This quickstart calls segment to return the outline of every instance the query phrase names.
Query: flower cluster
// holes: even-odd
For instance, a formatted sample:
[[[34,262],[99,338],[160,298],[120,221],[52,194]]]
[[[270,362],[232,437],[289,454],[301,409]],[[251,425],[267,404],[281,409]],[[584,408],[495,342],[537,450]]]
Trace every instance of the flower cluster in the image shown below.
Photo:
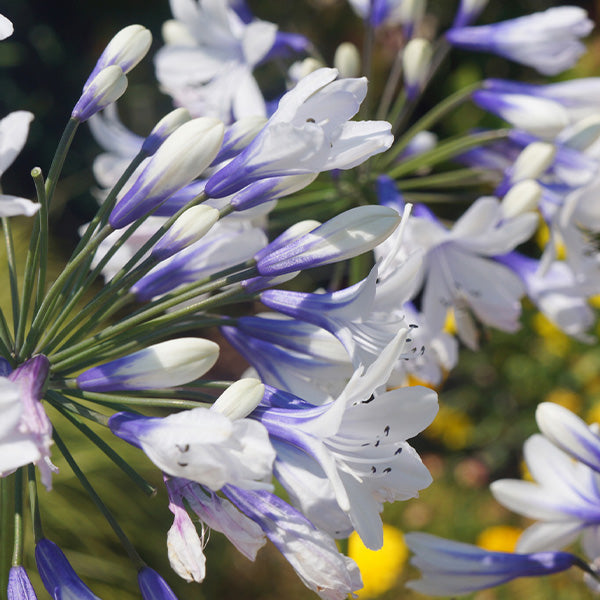
[[[363,587],[357,563],[340,552],[336,540],[356,533],[369,550],[383,545],[382,505],[415,498],[433,479],[410,442],[434,420],[439,406],[436,392],[413,381],[438,386],[457,360],[459,341],[476,350],[481,326],[516,332],[525,296],[569,335],[588,340],[592,315],[586,299],[599,292],[599,251],[589,242],[600,230],[595,207],[599,135],[595,79],[543,85],[490,79],[455,93],[414,121],[412,114],[437,69],[452,47],[495,53],[550,75],[571,67],[581,54],[592,23],[582,9],[566,6],[496,24],[474,26],[486,2],[462,0],[436,46],[424,36],[425,2],[414,0],[350,2],[366,28],[364,56],[348,43],[340,45],[332,67],[324,64],[311,41],[254,17],[243,1],[170,0],[173,18],[163,26],[164,45],[155,56],[157,80],[176,106],[142,137],[120,122],[116,102],[127,89],[127,74],[147,55],[153,37],[141,24],[124,28],[107,44],[76,102],[47,174],[32,170],[38,201],[0,195],[0,216],[6,239],[12,306],[0,309],[0,468],[3,498],[14,492],[14,527],[1,533],[1,545],[13,549],[12,566],[0,564],[11,600],[36,598],[23,565],[23,491],[28,490],[37,566],[43,584],[53,598],[96,598],[57,545],[45,537],[36,481],[51,491],[57,471],[51,457],[58,451],[106,518],[134,565],[143,599],[176,598],[166,581],[147,565],[78,464],[45,409],[63,415],[147,493],[154,490],[110,445],[115,435],[141,451],[161,472],[174,522],[165,537],[172,569],[186,581],[201,582],[206,575],[205,529],[220,531],[251,561],[268,538],[310,589],[326,600],[341,600]],[[546,521],[526,533],[521,555],[491,553],[415,534],[408,538],[426,578],[415,586],[428,593],[454,593],[490,586],[518,576],[552,573],[574,565],[595,572],[579,558],[545,547],[564,544],[586,528],[586,551],[595,560],[598,436],[569,417],[539,417],[545,436],[530,443],[545,458],[529,465],[541,485],[498,482],[493,491],[503,503]],[[100,199],[97,213],[79,229],[80,241],[54,282],[48,281],[49,211],[71,143],[84,122],[105,151],[93,163]],[[507,128],[470,132],[441,142],[431,130],[451,111],[468,101],[508,121]],[[396,27],[402,40],[372,120],[366,120],[375,102],[367,82],[379,30]],[[0,121],[0,176],[23,147],[32,115],[20,110]],[[244,377],[228,382],[211,375],[221,350],[210,329],[215,327],[250,366]],[[33,232],[19,286],[9,216],[33,216]],[[425,201],[449,200],[447,189],[457,189],[470,204],[453,223],[436,215]],[[275,59],[285,68],[275,97],[263,96],[254,71]],[[550,231],[550,241],[538,258],[516,252],[537,230],[542,219]],[[1,17],[0,37],[10,36],[13,24]],[[89,291],[101,276],[106,285],[90,299]],[[456,321],[456,337],[443,327],[450,316]],[[558,260],[558,244],[566,247],[566,260]],[[304,271],[302,284],[286,284]]]

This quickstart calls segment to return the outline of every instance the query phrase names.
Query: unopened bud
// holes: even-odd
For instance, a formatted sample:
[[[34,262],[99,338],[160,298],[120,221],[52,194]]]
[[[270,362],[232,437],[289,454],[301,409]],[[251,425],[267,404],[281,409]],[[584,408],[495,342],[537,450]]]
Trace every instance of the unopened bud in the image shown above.
[[[263,116],[248,116],[238,120],[226,128],[221,149],[213,162],[216,164],[235,156],[242,150],[252,141],[267,122],[267,118]]]
[[[163,23],[161,32],[165,44],[170,45],[175,45],[193,47],[197,45],[197,41],[186,26],[180,21],[171,18]]]
[[[339,76],[342,78],[354,78],[360,76],[361,63],[360,54],[356,46],[349,42],[341,43],[336,50],[333,61],[334,66],[339,72]]]
[[[288,72],[291,79],[296,83],[306,76],[315,71],[325,66],[317,59],[309,57],[301,61],[298,61],[292,64]]]
[[[211,410],[215,410],[233,420],[245,418],[256,408],[263,398],[265,387],[259,380],[251,378],[245,378],[237,381],[228,387],[214,403]]]
[[[219,211],[212,207],[205,205],[200,205],[189,208],[181,215],[154,247],[151,253],[153,257],[160,261],[164,260],[201,239],[212,227],[219,220]]]
[[[540,185],[532,179],[528,179],[518,183],[511,188],[504,197],[501,204],[502,213],[505,219],[511,219],[527,212],[531,212],[536,210],[542,195],[542,190]]]
[[[262,256],[256,263],[260,275],[274,276],[345,260],[371,250],[389,236],[400,223],[400,216],[396,210],[382,206],[361,206],[346,211],[299,238],[275,251]]]
[[[453,24],[453,28],[458,28],[470,25],[481,13],[488,3],[488,0],[461,0],[460,5]]]
[[[124,74],[128,73],[131,70],[142,60],[149,50],[152,40],[152,36],[149,30],[141,25],[130,25],[117,33],[108,44],[98,60],[84,87],[87,87],[99,72],[103,69],[111,65],[115,65],[120,67]]]
[[[221,146],[224,130],[222,122],[216,119],[204,117],[186,122],[167,138],[152,157],[138,178],[124,195],[113,210],[109,220],[112,227],[118,229],[126,226],[158,206],[178,190],[192,182],[211,164]]]
[[[553,144],[545,142],[533,142],[524,148],[513,164],[511,180],[517,182],[527,179],[536,179],[543,175],[552,164],[556,155],[556,148]]]
[[[188,110],[184,108],[177,108],[166,115],[157,123],[142,145],[142,151],[149,155],[153,155],[166,138],[170,135],[183,124],[191,120],[191,116]]]
[[[77,386],[82,390],[100,392],[126,390],[137,390],[173,387],[191,382],[205,374],[215,363],[219,354],[219,346],[214,342],[200,338],[179,338],[159,343],[129,355],[92,368],[77,376]]]
[[[412,99],[421,91],[428,77],[433,53],[431,45],[428,40],[421,38],[413,38],[406,46],[403,52],[402,60],[403,64],[404,79],[406,86],[407,96]]]
[[[116,65],[111,65],[98,72],[91,82],[86,83],[82,95],[72,111],[71,117],[81,122],[84,122],[97,112],[103,109],[117,100],[125,91],[127,87],[127,79],[120,67]]]

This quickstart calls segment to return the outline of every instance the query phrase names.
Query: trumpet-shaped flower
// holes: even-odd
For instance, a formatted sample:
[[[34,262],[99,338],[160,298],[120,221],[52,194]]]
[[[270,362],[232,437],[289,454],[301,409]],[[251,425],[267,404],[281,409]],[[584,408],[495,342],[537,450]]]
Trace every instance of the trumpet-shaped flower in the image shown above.
[[[214,116],[228,123],[233,119],[266,115],[265,101],[253,75],[254,68],[269,57],[270,53],[285,47],[304,49],[308,43],[302,36],[287,37],[279,35],[275,24],[255,19],[245,20],[226,2],[219,0],[206,0],[198,3],[193,0],[171,0],[170,5],[175,19],[167,23],[163,30],[167,43],[158,53],[155,60],[157,77],[163,87],[173,98],[176,104],[188,108],[194,116]]]
[[[163,578],[154,570],[148,567],[143,567],[138,574],[138,582],[143,600],[177,600],[176,596]]]
[[[255,491],[242,490],[233,486],[228,486],[223,490],[227,497],[248,517],[257,523],[295,570],[305,585],[325,600],[344,600],[348,595],[362,587],[362,583],[357,565],[353,560],[339,553],[334,540],[328,535],[317,528],[303,515],[278,497],[263,490]]]
[[[485,26],[456,28],[448,31],[445,35],[452,45],[467,49],[492,52],[514,61],[533,67],[545,75],[555,75],[573,66],[577,60],[585,51],[585,46],[581,43],[580,38],[587,36],[593,28],[593,22],[588,18],[585,10],[575,6],[561,6],[515,19]]]
[[[582,561],[574,555],[566,552],[543,552],[528,554],[516,554],[501,552],[491,552],[470,544],[461,543],[422,533],[410,533],[405,535],[405,540],[410,548],[415,554],[410,563],[421,571],[422,579],[407,582],[407,586],[423,594],[435,596],[451,596],[467,594],[471,592],[496,586],[520,577],[543,576],[563,571],[575,565],[583,565]]]
[[[49,368],[48,360],[41,354],[23,363],[7,377],[0,377],[1,398],[0,409],[2,415],[0,429],[0,476],[4,476],[19,467],[34,462],[40,470],[42,483],[50,490],[52,484],[51,476],[57,469],[50,460],[50,447],[52,443],[52,426],[41,404],[41,399]]]
[[[367,90],[366,78],[336,80],[338,70],[322,68],[315,71],[305,77],[290,91],[282,97],[276,111],[259,134],[240,154],[208,180],[205,190],[210,197],[222,197],[238,191],[250,183],[265,178],[289,175],[316,173],[333,169],[349,169],[361,163],[368,158],[389,148],[393,140],[390,130],[390,124],[382,121],[348,121],[358,110]]]
[[[534,435],[525,442],[524,451],[526,464],[534,480],[533,482],[507,479],[496,481],[490,487],[495,498],[506,507],[518,513],[539,521],[526,529],[519,539],[517,550],[521,552],[530,552],[559,549],[574,541],[582,532],[585,540],[598,535],[600,524],[600,493],[599,488],[600,476],[597,471],[580,462],[573,461],[570,455],[560,449],[544,436]],[[570,441],[567,437],[563,443],[570,447]]]
[[[318,407],[289,395],[279,396],[275,392],[268,408],[258,407],[254,414],[266,426],[277,453],[276,469],[278,477],[304,513],[325,531],[336,534],[336,524],[349,520],[367,547],[378,548],[382,545],[382,527],[379,515],[383,502],[406,499],[417,496],[419,490],[428,486],[432,479],[417,454],[406,441],[430,424],[437,412],[437,395],[427,388],[415,387],[398,389],[379,394],[378,390],[388,379],[394,364],[403,347],[405,335],[399,333],[367,370],[359,369],[336,400]],[[321,479],[319,486],[314,484],[314,476]],[[323,505],[328,506],[329,513],[320,509]],[[336,514],[334,520],[328,514]]]
[[[217,410],[200,407],[161,418],[150,418],[123,412],[117,413],[110,418],[109,425],[113,433],[143,450],[152,461],[166,474],[198,482],[212,490],[218,490],[228,483],[247,488],[272,488],[270,481],[274,452],[265,429],[259,422],[243,418],[233,420]]]

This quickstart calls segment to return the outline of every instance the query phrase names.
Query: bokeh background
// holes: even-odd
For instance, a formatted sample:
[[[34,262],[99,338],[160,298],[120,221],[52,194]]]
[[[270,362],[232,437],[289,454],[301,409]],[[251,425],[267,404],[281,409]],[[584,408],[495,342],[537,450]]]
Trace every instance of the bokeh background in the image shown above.
[[[421,530],[508,551],[526,522],[498,506],[487,489],[488,482],[501,477],[528,477],[520,456],[523,440],[535,431],[534,412],[536,404],[547,399],[564,405],[591,421],[600,421],[600,346],[575,343],[526,306],[522,331],[515,336],[484,330],[480,352],[462,350],[459,364],[440,390],[441,410],[435,422],[415,444],[433,474],[434,484],[416,500],[385,507],[386,549],[376,554],[365,551],[355,539],[341,545],[361,563],[367,585],[361,596],[388,599],[419,597],[402,587],[402,582],[416,575],[407,565],[408,554],[402,540],[402,531]],[[2,0],[0,10],[15,22],[15,35],[0,45],[0,114],[23,108],[36,114],[26,150],[2,180],[5,191],[33,197],[29,172],[36,164],[47,170],[64,124],[98,55],[112,35],[127,24],[142,23],[155,34],[152,55],[160,45],[160,24],[171,16],[167,0]],[[150,565],[163,573],[181,600],[316,598],[299,581],[290,567],[270,545],[261,551],[255,564],[246,560],[218,533],[207,534],[207,579],[201,586],[180,581],[167,564],[165,537],[171,521],[164,492],[148,499],[68,424],[53,415],[81,465]],[[41,492],[45,530],[67,553],[76,570],[102,599],[139,599],[134,571],[117,541],[64,462],[56,458],[61,470],[52,493]],[[320,49],[329,61],[340,41],[362,43],[361,24],[342,0],[248,0],[256,16],[278,23],[281,29],[306,34]],[[77,228],[94,212],[92,161],[99,149],[85,128],[78,136],[68,160],[53,209],[53,267],[57,273],[77,239]],[[539,82],[539,75],[496,58],[455,52],[436,78],[425,99],[424,108],[466,84],[486,76],[513,77]],[[125,124],[144,135],[172,104],[156,87],[151,57],[131,73],[129,90],[118,106]],[[592,598],[576,576],[568,574],[542,581],[526,580],[474,595],[479,600],[518,598],[570,600]],[[493,22],[562,4],[545,0],[491,0],[481,22]],[[452,134],[490,121],[477,108],[466,106],[441,125],[440,134]],[[381,32],[373,85],[379,87],[394,53],[398,32]],[[588,40],[590,52],[567,77],[600,75],[600,36],[597,31]],[[432,31],[451,21],[456,2],[447,0],[430,0],[430,12],[439,18],[425,24]],[[115,440],[115,445],[161,490],[160,476],[140,453]],[[24,249],[28,242],[28,223],[22,220],[17,230],[17,245]],[[572,2],[586,8],[597,22],[600,2]],[[242,363],[231,357],[225,368],[240,371]],[[36,580],[31,555],[27,564]]]

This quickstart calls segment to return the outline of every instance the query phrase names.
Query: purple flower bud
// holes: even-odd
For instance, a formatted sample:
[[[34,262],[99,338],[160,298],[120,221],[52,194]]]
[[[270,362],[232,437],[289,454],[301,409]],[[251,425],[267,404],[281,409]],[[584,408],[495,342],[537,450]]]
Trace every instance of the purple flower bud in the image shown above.
[[[37,544],[35,550],[35,556],[39,574],[46,589],[51,596],[56,599],[64,599],[71,598],[79,600],[100,600],[83,582],[77,575],[64,554],[57,545],[47,539],[42,539]]]
[[[148,567],[143,567],[138,574],[138,583],[144,600],[177,600],[177,598],[165,580],[154,570]]]
[[[111,65],[98,72],[93,79],[84,87],[82,95],[73,109],[71,117],[83,123],[94,114],[116,101],[125,91],[127,87],[127,79],[120,67],[116,65]]]
[[[12,566],[9,572],[8,590],[7,590],[8,600],[38,600],[25,569],[21,566]]]

